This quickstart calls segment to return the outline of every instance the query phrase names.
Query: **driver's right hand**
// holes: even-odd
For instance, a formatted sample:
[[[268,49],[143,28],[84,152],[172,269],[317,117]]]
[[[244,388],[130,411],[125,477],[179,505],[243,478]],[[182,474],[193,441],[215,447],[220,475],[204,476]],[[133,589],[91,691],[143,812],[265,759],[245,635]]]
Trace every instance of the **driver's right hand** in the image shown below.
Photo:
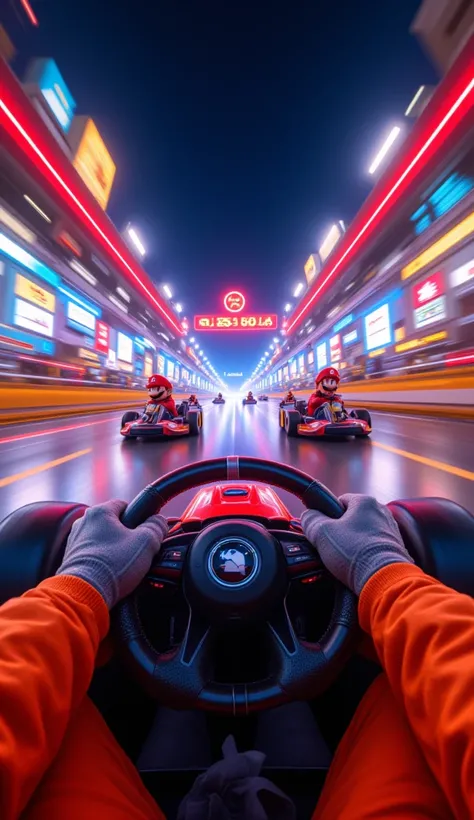
[[[160,515],[153,515],[135,529],[128,529],[121,521],[121,516],[127,506],[125,501],[113,500],[87,509],[83,517],[76,521],[73,525],[68,539],[62,564],[56,574],[80,577],[94,587],[103,597],[109,609],[132,592],[144,578],[168,531],[167,519]]]
[[[306,537],[317,550],[327,569],[341,582],[359,596],[368,580],[381,568],[394,563],[414,563],[403,543],[398,526],[389,509],[372,497],[354,494],[346,494],[339,498],[345,509],[344,514],[338,519],[329,518],[319,511],[307,510],[302,514],[301,523]]]

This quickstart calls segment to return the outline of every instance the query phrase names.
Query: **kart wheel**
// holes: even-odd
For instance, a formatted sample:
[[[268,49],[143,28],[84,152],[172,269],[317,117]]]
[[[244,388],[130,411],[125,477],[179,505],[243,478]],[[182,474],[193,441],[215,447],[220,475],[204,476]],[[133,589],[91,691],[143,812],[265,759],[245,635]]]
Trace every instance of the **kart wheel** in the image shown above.
[[[368,410],[364,409],[355,409],[351,411],[350,415],[354,418],[364,421],[368,424],[371,429],[372,427],[371,417]]]
[[[298,434],[298,425],[302,419],[300,415],[297,411],[291,410],[285,413],[285,429],[288,437],[296,437]]]
[[[121,427],[122,427],[126,424],[137,420],[140,418],[140,414],[138,412],[134,411],[128,411],[126,412],[125,412],[122,418]]]
[[[197,436],[199,433],[202,426],[202,415],[201,411],[189,411],[187,419],[189,426],[189,436]]]

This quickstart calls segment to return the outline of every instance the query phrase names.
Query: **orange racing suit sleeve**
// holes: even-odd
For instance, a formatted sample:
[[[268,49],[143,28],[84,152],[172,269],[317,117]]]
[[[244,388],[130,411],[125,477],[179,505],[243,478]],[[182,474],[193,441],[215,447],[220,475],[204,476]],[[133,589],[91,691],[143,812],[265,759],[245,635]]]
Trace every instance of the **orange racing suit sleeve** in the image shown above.
[[[68,576],[58,576],[45,581],[19,598],[12,599],[0,607],[0,817],[4,820],[12,820],[20,815],[59,750],[72,713],[83,700],[90,683],[100,642],[108,631],[109,615],[105,602],[94,588],[81,579]]]
[[[396,697],[403,706],[412,730],[433,773],[448,801],[456,818],[474,817],[474,710],[472,696],[474,685],[474,600],[445,586],[413,565],[393,564],[378,571],[363,588],[359,603],[359,617],[362,628],[372,635],[377,653]]]

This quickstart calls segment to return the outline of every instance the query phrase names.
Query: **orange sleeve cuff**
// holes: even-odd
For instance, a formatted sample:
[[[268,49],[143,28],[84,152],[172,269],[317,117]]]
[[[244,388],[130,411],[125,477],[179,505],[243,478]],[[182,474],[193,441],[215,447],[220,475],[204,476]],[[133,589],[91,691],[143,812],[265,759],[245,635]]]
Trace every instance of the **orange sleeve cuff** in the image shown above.
[[[94,614],[99,634],[99,640],[102,641],[108,633],[110,620],[109,612],[106,604],[103,598],[97,590],[91,585],[82,579],[74,576],[63,575],[59,575],[47,579],[39,584],[37,588],[53,593],[63,593],[78,603],[87,606]]]
[[[426,579],[431,578],[424,573],[422,569],[413,564],[394,563],[384,567],[377,571],[369,580],[364,587],[360,595],[358,609],[360,626],[366,631],[370,633],[370,621],[372,608],[374,604],[378,603],[385,592],[398,582],[410,578],[419,579],[421,575]],[[435,579],[431,579],[435,584],[438,583]]]

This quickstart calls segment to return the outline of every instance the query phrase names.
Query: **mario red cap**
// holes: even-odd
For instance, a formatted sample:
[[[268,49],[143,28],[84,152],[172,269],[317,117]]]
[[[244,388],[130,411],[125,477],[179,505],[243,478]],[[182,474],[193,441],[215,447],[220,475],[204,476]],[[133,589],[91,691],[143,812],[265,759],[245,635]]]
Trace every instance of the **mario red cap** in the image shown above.
[[[149,377],[146,387],[148,389],[155,387],[163,387],[168,390],[172,390],[172,385],[168,379],[163,376],[159,374],[154,374]]]
[[[325,379],[335,379],[338,384],[340,380],[340,375],[336,369],[331,367],[327,367],[320,371],[316,377],[315,381],[316,385]]]

